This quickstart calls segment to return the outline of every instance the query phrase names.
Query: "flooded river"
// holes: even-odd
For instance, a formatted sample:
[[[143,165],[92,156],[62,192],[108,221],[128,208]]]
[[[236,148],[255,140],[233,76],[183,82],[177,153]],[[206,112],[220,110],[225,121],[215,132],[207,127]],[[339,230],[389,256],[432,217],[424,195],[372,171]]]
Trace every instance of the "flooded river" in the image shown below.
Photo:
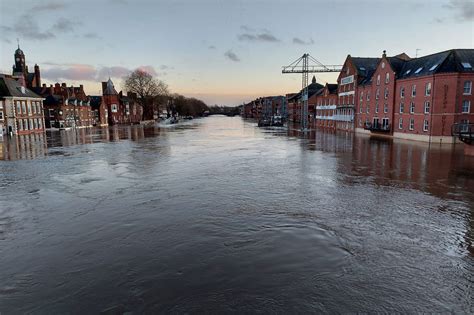
[[[343,133],[315,132],[302,136],[295,131],[258,129],[255,124],[236,117],[210,117],[167,128],[121,127],[48,133],[44,136],[26,137],[0,142],[0,255],[0,314],[30,313],[55,314],[172,312],[176,313],[252,313],[441,312],[474,313],[474,159],[462,155],[462,147],[455,149],[412,142],[401,142]]]

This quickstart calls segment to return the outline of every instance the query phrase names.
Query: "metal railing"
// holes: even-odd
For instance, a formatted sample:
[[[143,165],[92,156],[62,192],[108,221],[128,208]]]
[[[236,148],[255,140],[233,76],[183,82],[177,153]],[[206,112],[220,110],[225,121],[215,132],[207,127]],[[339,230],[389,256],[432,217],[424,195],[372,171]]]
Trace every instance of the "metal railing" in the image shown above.
[[[390,124],[386,124],[374,123],[376,124],[370,123],[365,123],[364,125],[364,129],[366,130],[382,132],[388,132],[392,129],[391,128]]]
[[[474,123],[456,123],[452,125],[451,132],[452,136],[458,137],[459,140],[467,144],[472,145],[474,144]]]

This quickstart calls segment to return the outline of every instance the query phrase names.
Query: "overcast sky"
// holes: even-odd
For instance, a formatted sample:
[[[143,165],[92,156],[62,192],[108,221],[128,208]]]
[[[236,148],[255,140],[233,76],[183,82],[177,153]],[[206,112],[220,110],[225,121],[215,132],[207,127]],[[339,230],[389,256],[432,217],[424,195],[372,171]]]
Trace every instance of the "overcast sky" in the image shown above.
[[[14,62],[13,55],[18,37],[31,72],[35,63],[41,66],[43,83],[65,82],[69,85],[84,84],[87,94],[100,94],[100,82],[111,76],[119,90],[123,76],[133,69],[144,67],[169,85],[171,91],[200,98],[209,103],[236,105],[259,96],[284,94],[299,91],[301,83],[300,75],[281,74],[281,66],[290,63],[306,52],[325,64],[342,64],[348,54],[355,56],[380,56],[385,49],[390,56],[403,52],[414,57],[418,48],[421,56],[453,48],[474,48],[474,1],[464,0],[397,1],[393,0],[375,0],[357,1],[347,0],[325,1],[255,0],[187,0],[85,0],[81,1],[49,0],[34,1],[0,0],[0,72],[10,73]],[[317,79],[319,83],[335,82],[336,74],[318,74]]]

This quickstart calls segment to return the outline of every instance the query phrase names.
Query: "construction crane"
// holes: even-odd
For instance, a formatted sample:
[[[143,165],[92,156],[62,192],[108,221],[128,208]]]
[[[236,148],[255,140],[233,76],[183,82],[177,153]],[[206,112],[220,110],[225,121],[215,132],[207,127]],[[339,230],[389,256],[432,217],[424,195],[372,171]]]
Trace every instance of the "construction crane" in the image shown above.
[[[283,74],[296,73],[302,73],[302,97],[303,105],[301,108],[301,131],[308,131],[308,73],[317,73],[340,72],[343,66],[339,65],[325,65],[320,62],[311,56],[306,52],[303,56],[299,58],[287,66],[283,66],[282,72]]]

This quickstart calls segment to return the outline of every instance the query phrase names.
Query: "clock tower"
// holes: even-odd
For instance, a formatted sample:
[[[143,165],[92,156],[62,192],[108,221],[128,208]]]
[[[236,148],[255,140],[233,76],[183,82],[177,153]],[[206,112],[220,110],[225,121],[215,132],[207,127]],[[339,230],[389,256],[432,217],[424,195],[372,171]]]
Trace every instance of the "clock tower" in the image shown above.
[[[27,73],[27,69],[25,61],[25,56],[22,50],[20,48],[18,43],[18,47],[14,54],[15,64],[13,67],[13,74],[16,75],[24,75]]]

